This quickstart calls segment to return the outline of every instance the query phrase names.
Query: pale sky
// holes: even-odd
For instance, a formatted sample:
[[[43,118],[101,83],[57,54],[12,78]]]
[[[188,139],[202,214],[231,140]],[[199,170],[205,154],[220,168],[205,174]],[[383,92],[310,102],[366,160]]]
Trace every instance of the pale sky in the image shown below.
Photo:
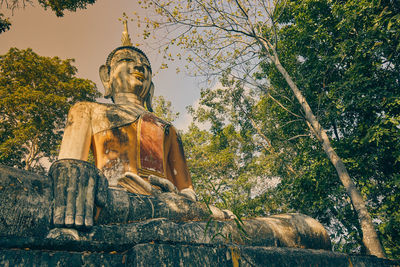
[[[12,46],[21,49],[32,48],[34,52],[42,56],[57,56],[62,59],[75,58],[75,65],[78,69],[78,77],[89,79],[95,82],[99,91],[103,94],[104,90],[99,78],[98,71],[100,65],[104,64],[107,56],[115,48],[121,45],[122,23],[117,19],[122,17],[123,11],[129,15],[135,11],[140,13],[141,9],[137,6],[137,1],[131,0],[98,0],[95,4],[90,6],[85,10],[79,10],[75,12],[65,12],[64,17],[59,18],[50,10],[46,11],[35,2],[35,6],[28,6],[24,9],[15,10],[13,15],[3,6],[0,11],[10,18],[12,25],[10,30],[0,34],[0,54],[5,54]],[[185,107],[194,103],[199,97],[199,85],[197,80],[182,72],[176,75],[175,67],[179,66],[182,70],[185,62],[177,63],[180,65],[173,66],[166,70],[160,70],[161,58],[159,54],[148,47],[142,45],[138,47],[146,53],[150,60],[154,75],[153,79],[155,86],[155,95],[162,95],[172,102],[173,108],[181,114],[178,120],[173,123],[179,129],[185,129],[190,122],[190,117],[187,113]],[[136,37],[139,32],[134,22],[129,22],[129,31],[133,43],[143,44],[143,40]]]

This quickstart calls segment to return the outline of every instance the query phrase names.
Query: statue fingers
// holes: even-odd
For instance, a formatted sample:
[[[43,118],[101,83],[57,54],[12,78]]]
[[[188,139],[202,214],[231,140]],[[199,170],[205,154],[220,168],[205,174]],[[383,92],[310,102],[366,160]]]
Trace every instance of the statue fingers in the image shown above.
[[[184,196],[195,202],[198,200],[197,197],[196,193],[195,192],[192,188],[184,188],[186,189],[182,189],[179,193],[179,194]]]
[[[225,215],[225,219],[237,219],[237,216],[231,211],[227,209],[223,209],[222,211]]]
[[[220,209],[212,205],[208,205],[209,210],[211,213],[211,217],[217,220],[225,220],[226,218],[226,216],[224,212]]]
[[[129,178],[134,181],[134,182],[140,186],[145,190],[148,192],[153,193],[151,194],[157,193],[154,188],[152,188],[151,184],[142,178],[138,175],[134,173],[130,172],[125,172],[124,176]]]
[[[53,224],[57,227],[64,226],[65,220],[65,213],[67,193],[68,175],[68,171],[66,168],[56,164],[51,168],[49,173],[53,180],[54,199],[53,220]]]
[[[149,178],[150,185],[151,184],[157,186],[161,188],[163,192],[170,192],[177,193],[178,191],[175,185],[167,179],[159,177],[154,175],[150,175]]]
[[[85,162],[71,159],[62,159],[52,164],[49,174],[53,181],[54,206],[53,213],[53,222],[56,227],[80,227],[84,226],[91,227],[93,224],[93,217],[95,202],[100,207],[104,207],[108,194],[108,184],[107,180],[101,172],[93,166]]]
[[[100,170],[97,170],[97,174],[95,182],[96,182],[95,189],[95,204],[100,207],[104,207],[105,206],[107,202],[108,192],[108,180]]]
[[[88,182],[87,186],[85,202],[84,213],[84,225],[87,227],[92,227],[93,225],[93,219],[95,192],[95,184],[96,180],[95,173],[91,172],[89,177],[88,178]]]
[[[71,166],[68,172],[68,182],[66,200],[65,222],[66,227],[70,227],[74,225],[75,218],[76,204],[77,184],[77,180],[80,175],[80,170],[75,166]]]
[[[84,225],[84,217],[86,198],[86,194],[88,179],[86,172],[85,174],[80,176],[78,180],[78,184],[77,187],[78,191],[76,199],[76,205],[75,222],[75,226],[80,227]]]

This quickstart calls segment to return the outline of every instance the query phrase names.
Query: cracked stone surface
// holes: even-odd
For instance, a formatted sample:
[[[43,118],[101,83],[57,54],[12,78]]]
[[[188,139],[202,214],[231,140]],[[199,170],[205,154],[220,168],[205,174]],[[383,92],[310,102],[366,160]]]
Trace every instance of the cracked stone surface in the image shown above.
[[[385,260],[370,256],[358,256],[331,252],[329,238],[321,225],[310,217],[299,214],[284,214],[244,221],[245,235],[234,221],[212,221],[208,223],[209,214],[206,206],[172,193],[167,193],[156,196],[143,196],[131,194],[123,191],[109,190],[107,204],[96,225],[90,229],[78,230],[71,228],[54,228],[52,224],[52,186],[50,178],[0,165],[0,266],[162,266],[352,266],[399,266],[399,262]]]

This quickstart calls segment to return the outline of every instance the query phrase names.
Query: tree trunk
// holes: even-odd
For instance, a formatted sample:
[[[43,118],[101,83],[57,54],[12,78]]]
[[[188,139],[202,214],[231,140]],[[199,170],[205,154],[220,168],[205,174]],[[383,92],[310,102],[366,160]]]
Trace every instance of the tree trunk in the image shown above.
[[[31,170],[31,165],[34,155],[34,145],[32,141],[28,141],[27,147],[28,151],[27,155],[25,157],[25,163],[24,170],[29,171]]]
[[[318,138],[322,143],[323,149],[334,166],[342,183],[346,190],[346,191],[350,198],[353,206],[356,211],[361,227],[363,235],[363,242],[369,254],[382,258],[386,257],[378,237],[371,218],[361,194],[351,179],[343,162],[334,150],[326,133],[313,113],[309,105],[299,89],[285,69],[281,64],[275,49],[262,40],[262,44],[267,51],[272,51],[272,54],[267,54],[277,68],[278,70],[283,76],[296,97],[305,113],[306,119],[309,122]]]

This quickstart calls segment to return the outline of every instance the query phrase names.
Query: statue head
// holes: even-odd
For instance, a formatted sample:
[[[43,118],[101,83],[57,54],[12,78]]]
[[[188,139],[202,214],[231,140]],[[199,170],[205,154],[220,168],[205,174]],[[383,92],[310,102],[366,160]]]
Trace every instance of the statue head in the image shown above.
[[[134,94],[140,102],[145,103],[148,109],[151,110],[151,99],[153,95],[154,87],[152,81],[152,72],[150,63],[144,52],[138,48],[133,46],[128,35],[126,21],[124,21],[125,27],[122,38],[123,44],[112,51],[107,58],[106,64],[101,66],[99,72],[101,80],[105,89],[105,98],[110,98],[114,101],[115,95],[122,93]]]

